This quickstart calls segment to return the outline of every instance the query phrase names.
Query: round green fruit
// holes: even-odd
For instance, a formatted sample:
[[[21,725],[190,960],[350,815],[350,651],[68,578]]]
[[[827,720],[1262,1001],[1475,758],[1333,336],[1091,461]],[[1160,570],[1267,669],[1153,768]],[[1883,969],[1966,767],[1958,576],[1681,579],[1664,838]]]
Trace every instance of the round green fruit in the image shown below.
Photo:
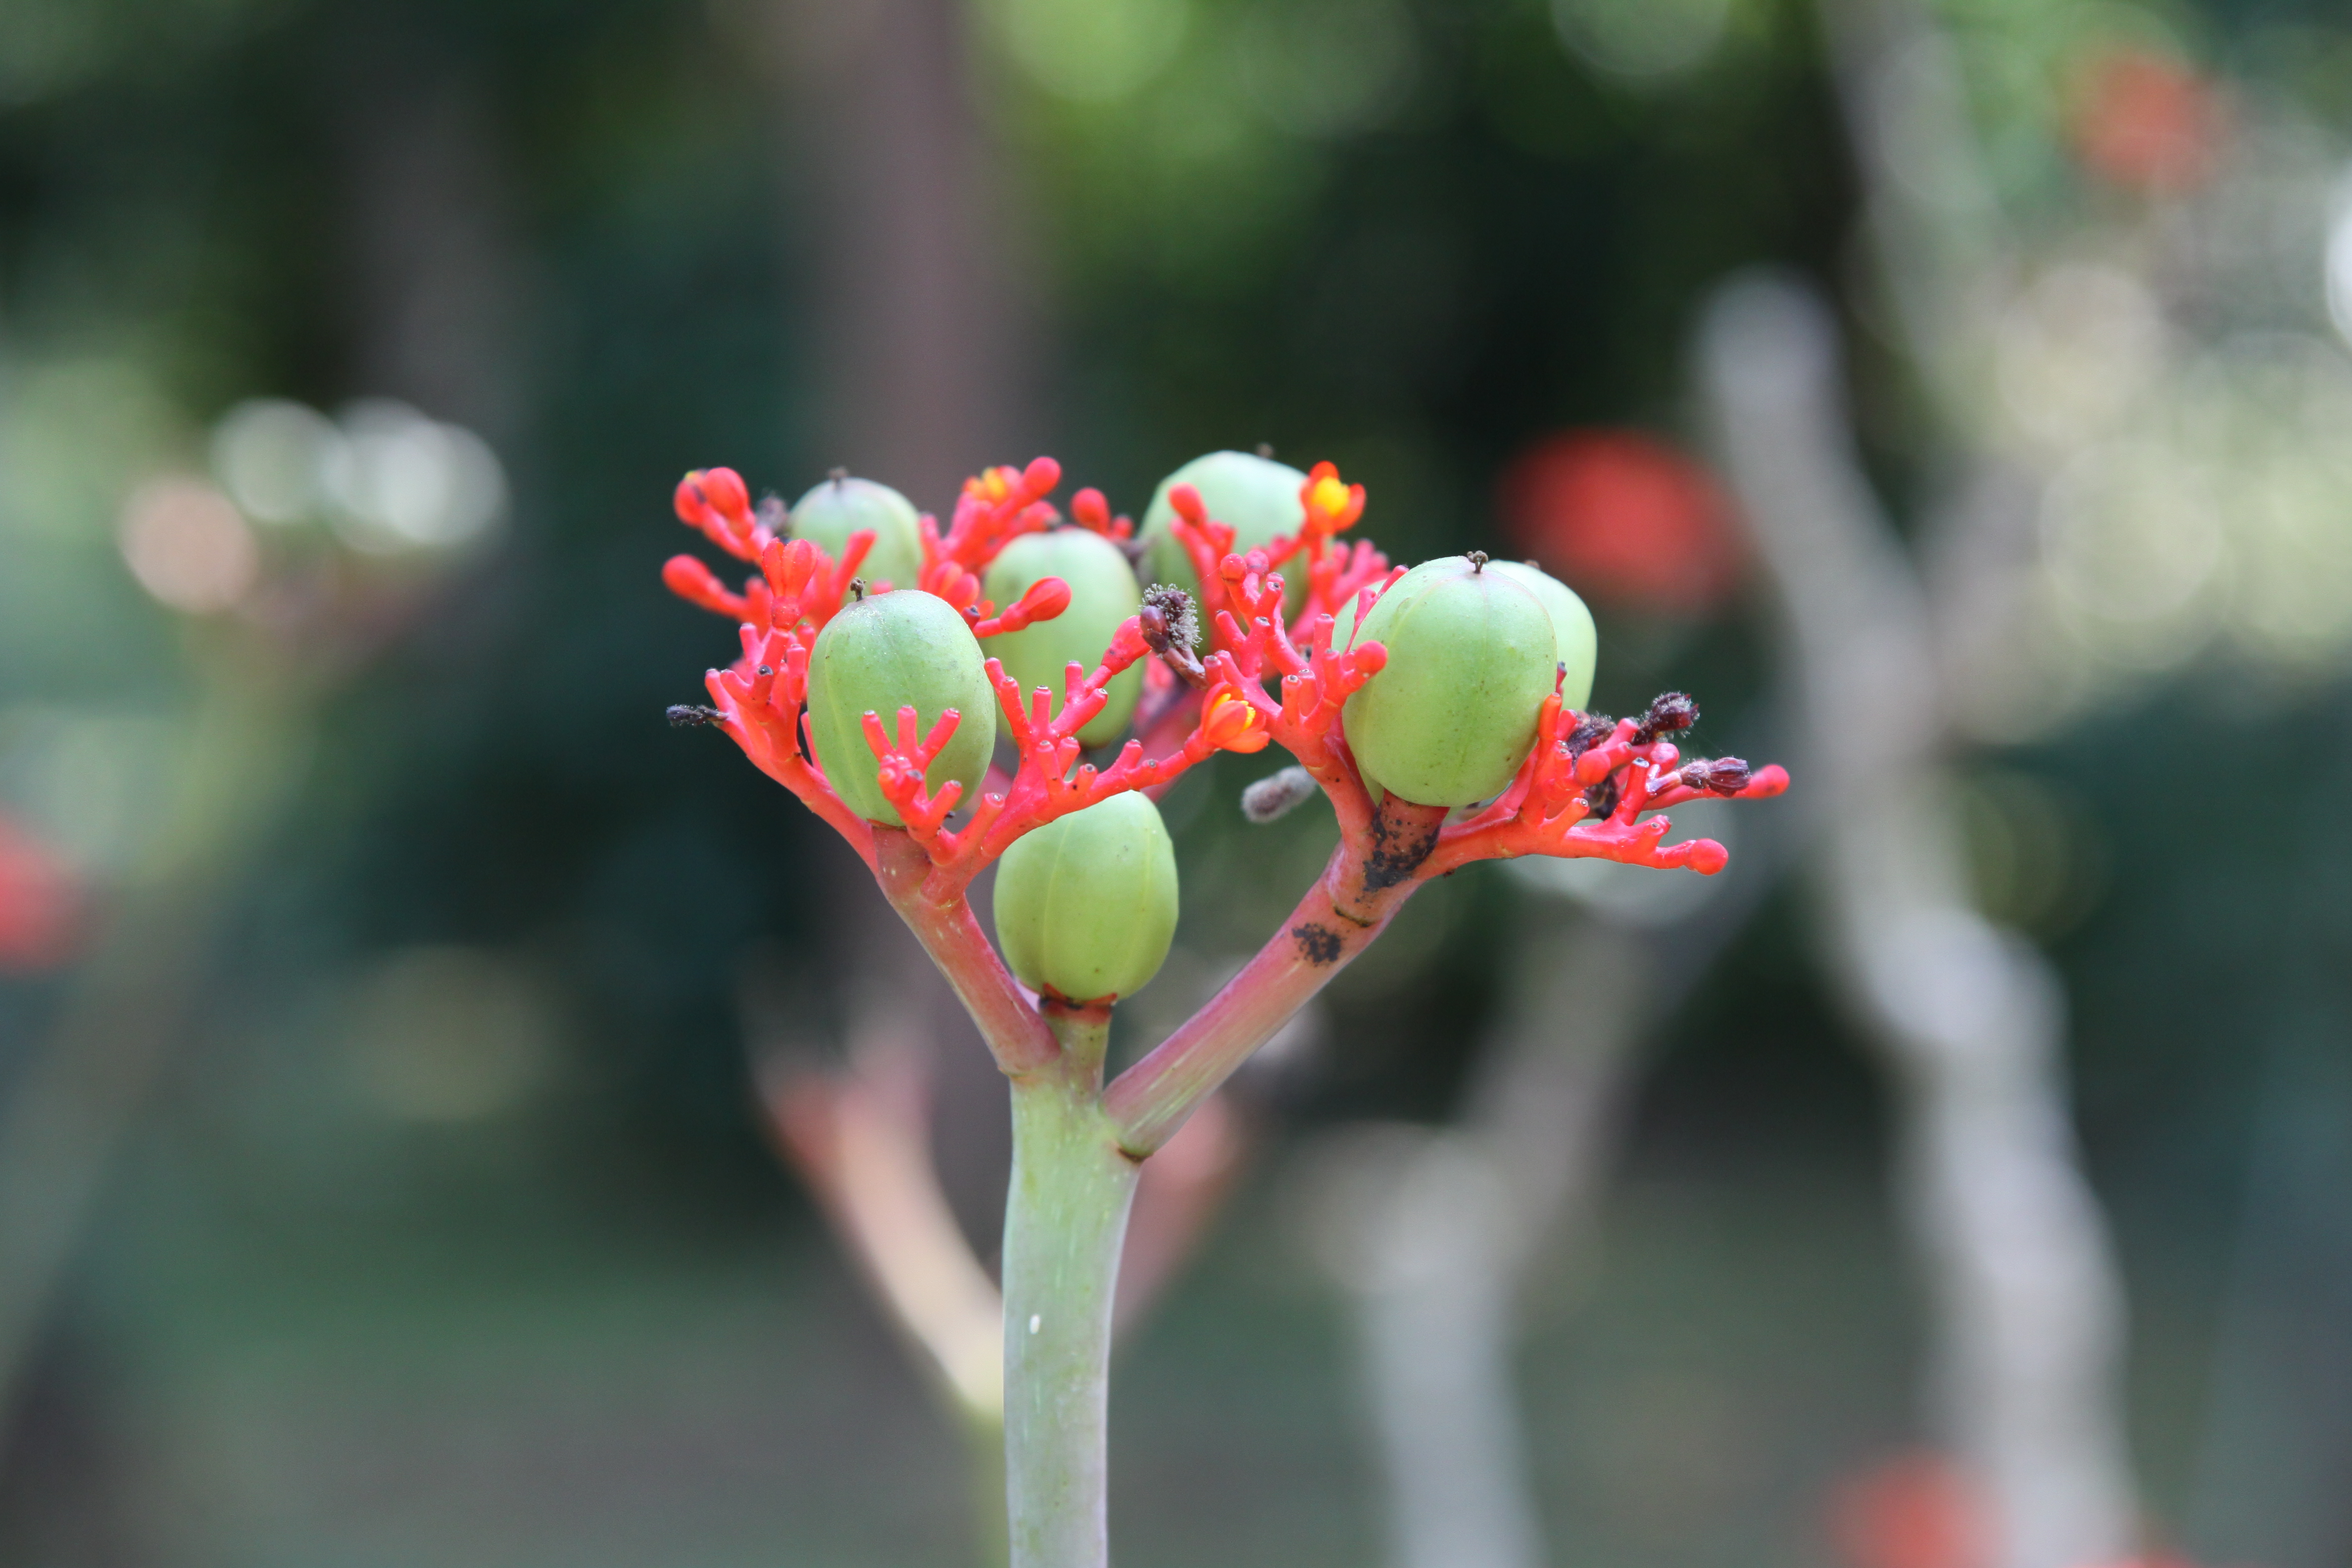
[[[877,539],[856,574],[871,584],[887,583],[897,589],[915,588],[923,562],[918,513],[908,499],[892,488],[872,480],[844,476],[828,479],[809,489],[789,511],[792,536],[812,540],[838,562],[853,531],[873,530]]]
[[[911,704],[918,712],[918,739],[927,736],[944,710],[954,708],[961,717],[950,740],[925,772],[925,788],[935,795],[950,779],[963,784],[962,804],[970,805],[990,762],[994,742],[996,706],[978,641],[961,615],[939,597],[912,589],[869,595],[841,609],[819,634],[809,658],[807,707],[817,758],[835,791],[860,816],[893,826],[904,823],[879,790],[878,763],[864,733],[863,718],[869,710],[879,716],[891,741],[897,741],[898,709]]]
[[[1000,944],[1011,971],[1027,986],[1079,1001],[1131,996],[1154,977],[1166,959],[1179,917],[1178,876],[1171,843],[1155,804],[1140,793],[1128,792],[1055,821],[1019,838],[1003,857],[994,891],[994,917]]]
[[[1559,688],[1564,706],[1582,711],[1590,700],[1597,659],[1597,633],[1591,614],[1573,589],[1530,563],[1496,561],[1484,569],[1488,573],[1499,573],[1528,588],[1544,606],[1554,630],[1556,661],[1566,670]]]
[[[1198,598],[1201,587],[1189,553],[1171,531],[1174,510],[1167,497],[1176,484],[1191,484],[1199,493],[1211,519],[1234,528],[1234,552],[1244,554],[1279,536],[1295,535],[1304,527],[1305,509],[1299,495],[1307,477],[1299,470],[1267,458],[1230,450],[1210,453],[1189,461],[1160,481],[1143,517],[1140,536],[1150,547],[1146,560],[1153,582],[1177,585]],[[1303,561],[1286,563],[1285,616],[1294,617],[1304,605],[1307,584]]]
[[[1001,609],[1010,605],[1040,579],[1059,577],[1071,588],[1071,604],[1059,616],[988,639],[987,650],[1020,685],[1024,697],[1041,685],[1050,690],[1057,709],[1064,696],[1066,665],[1075,660],[1090,672],[1099,664],[1119,626],[1140,608],[1140,591],[1127,556],[1110,540],[1090,531],[1073,527],[1020,536],[1005,547],[986,571],[982,592]],[[1104,708],[1076,733],[1083,746],[1100,746],[1117,738],[1125,731],[1139,696],[1143,671],[1139,661],[1112,679]]]
[[[1384,668],[1349,698],[1343,710],[1343,731],[1367,777],[1411,802],[1448,807],[1470,805],[1497,794],[1508,784],[1532,746],[1539,708],[1554,684],[1558,640],[1543,604],[1522,583],[1457,555],[1418,565],[1385,593],[1363,621],[1356,639],[1384,644],[1389,658]]]

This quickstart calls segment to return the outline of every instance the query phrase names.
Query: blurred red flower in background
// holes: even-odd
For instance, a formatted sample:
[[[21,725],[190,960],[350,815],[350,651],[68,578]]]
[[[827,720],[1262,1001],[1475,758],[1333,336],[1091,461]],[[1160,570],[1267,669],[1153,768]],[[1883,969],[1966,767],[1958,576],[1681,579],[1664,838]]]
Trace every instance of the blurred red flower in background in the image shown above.
[[[2216,173],[2227,131],[2227,108],[2216,86],[2185,62],[2143,46],[2107,46],[2095,52],[2082,69],[2070,132],[2076,156],[2095,174],[2112,184],[2148,195],[2181,195],[2202,186]]]
[[[81,890],[79,880],[62,858],[6,816],[0,814],[0,973],[29,973],[54,967],[71,955],[80,931]]]
[[[1718,605],[1738,580],[1742,555],[1728,499],[1705,467],[1655,437],[1633,430],[1587,429],[1561,432],[1537,441],[1508,464],[1498,484],[1496,503],[1507,532],[1517,547],[1584,595],[1634,609],[1685,615],[1703,614]]]
[[[1939,1453],[1920,1452],[1888,1460],[1842,1484],[1832,1496],[1829,1524],[1839,1556],[1853,1568],[1984,1568],[1990,1559],[1978,1498],[1959,1468]]]

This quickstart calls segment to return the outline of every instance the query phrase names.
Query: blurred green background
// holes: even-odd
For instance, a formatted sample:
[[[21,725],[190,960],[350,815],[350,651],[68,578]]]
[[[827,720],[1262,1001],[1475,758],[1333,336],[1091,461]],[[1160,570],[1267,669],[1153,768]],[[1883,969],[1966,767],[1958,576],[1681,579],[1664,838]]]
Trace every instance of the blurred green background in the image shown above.
[[[971,1562],[959,1450],[763,1131],[746,1061],[745,985],[781,974],[815,1049],[838,1027],[848,853],[714,734],[664,727],[733,634],[661,591],[677,474],[722,462],[789,498],[842,462],[945,511],[960,475],[1047,450],[1129,513],[1186,457],[1264,441],[1370,487],[1365,531],[1399,560],[1498,542],[1497,481],[1517,455],[1563,429],[1630,426],[1702,453],[1686,343],[1710,289],[1759,263],[1804,275],[1840,302],[1866,462],[1907,527],[1966,443],[1922,385],[1862,250],[1863,195],[1821,15],[1792,0],[0,0],[0,792],[29,912],[0,985],[1,1215],[37,1238],[0,1293],[0,1563],[165,1565],[947,1564]],[[2352,1552],[2352,834],[2347,489],[2321,489],[2310,528],[2215,555],[2235,567],[2053,662],[2067,700],[1964,760],[1965,816],[1987,906],[2045,942],[2071,985],[2079,1125],[2131,1288],[2134,1442],[2158,1529],[2222,1563],[2263,1550],[2227,1534],[2226,1478],[2283,1453],[2336,1485],[2331,1540]],[[1739,1566],[1837,1562],[1823,1502],[1843,1479],[1916,1442],[1921,1306],[1885,1188],[1885,1093],[1821,983],[1804,893],[1773,890],[1653,1043],[1596,1241],[1548,1272],[1523,1358],[1532,1462],[1562,1563]],[[1384,1550],[1340,1301],[1298,1247],[1294,1151],[1334,1122],[1450,1115],[1535,890],[1482,867],[1434,890],[1331,996],[1317,1045],[1254,1089],[1260,1131],[1242,1189],[1121,1365],[1112,1500],[1123,1563],[1361,1564]],[[2163,300],[2171,341],[2294,342],[2337,377],[2352,315],[2352,25],[2323,0],[1942,0],[1992,194],[2032,264],[2234,244],[2252,259]],[[1700,694],[1715,746],[1771,755],[1772,643],[1748,593],[1694,611],[1606,597],[1599,705],[1621,712],[1671,685]],[[1245,829],[1232,801],[1265,760],[1225,757],[1170,800],[1186,873],[1183,961],[1202,973],[1256,943],[1320,863],[1328,815]],[[2174,61],[2211,101],[2219,173],[2137,177],[2082,126],[2083,60],[2126,45]],[[984,1247],[1002,1115],[984,1076],[941,1096],[943,1166]],[[2300,621],[2244,588],[2265,570],[2317,595]],[[2310,432],[2340,469],[2352,422]],[[2225,520],[2261,508],[2219,479]]]

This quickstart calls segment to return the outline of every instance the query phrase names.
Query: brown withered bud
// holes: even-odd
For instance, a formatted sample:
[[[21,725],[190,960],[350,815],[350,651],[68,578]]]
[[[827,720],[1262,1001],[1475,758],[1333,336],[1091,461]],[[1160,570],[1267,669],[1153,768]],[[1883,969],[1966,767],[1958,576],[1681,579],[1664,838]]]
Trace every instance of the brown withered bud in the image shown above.
[[[1724,796],[1735,795],[1747,787],[1751,778],[1751,767],[1743,760],[1734,756],[1717,759],[1696,761],[1685,766],[1680,773],[1680,781],[1685,786]]]
[[[1649,744],[1666,735],[1689,729],[1698,721],[1699,710],[1694,700],[1685,693],[1670,692],[1657,697],[1650,705],[1633,739],[1638,744]]]
[[[725,716],[719,710],[699,705],[681,704],[668,707],[666,711],[667,721],[675,729],[723,722]]]
[[[787,503],[778,495],[772,491],[761,496],[755,508],[755,519],[758,524],[778,537],[786,537],[789,533],[789,518]]]
[[[1291,765],[1245,786],[1241,797],[1241,807],[1245,819],[1255,825],[1267,825],[1278,819],[1318,794],[1318,786],[1304,766]]]
[[[1604,714],[1594,713],[1587,715],[1562,742],[1569,758],[1573,761],[1611,734],[1616,721]]]
[[[1590,816],[1593,817],[1606,817],[1616,809],[1621,798],[1621,788],[1616,776],[1612,774],[1584,791],[1584,798]]]
[[[1198,638],[1198,611],[1191,595],[1179,587],[1157,583],[1146,591],[1137,616],[1145,643],[1189,684],[1198,688],[1205,685],[1205,672],[1193,648]]]

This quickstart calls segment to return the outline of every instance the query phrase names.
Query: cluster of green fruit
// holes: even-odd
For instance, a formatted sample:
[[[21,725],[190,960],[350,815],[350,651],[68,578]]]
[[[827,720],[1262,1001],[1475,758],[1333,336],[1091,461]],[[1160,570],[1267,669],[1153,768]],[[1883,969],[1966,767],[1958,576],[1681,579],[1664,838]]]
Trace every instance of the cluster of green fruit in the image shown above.
[[[970,801],[986,771],[996,739],[996,702],[983,666],[992,654],[1023,690],[1061,690],[1067,665],[1093,669],[1121,624],[1140,608],[1143,578],[1200,593],[1198,575],[1173,528],[1172,488],[1192,485],[1211,517],[1234,529],[1236,552],[1266,546],[1303,527],[1302,472],[1262,456],[1220,451],[1188,463],[1162,481],[1142,520],[1137,561],[1106,534],[1072,525],[1015,538],[986,568],[984,594],[1002,605],[1047,577],[1062,578],[1073,595],[1063,615],[993,638],[985,654],[963,615],[932,594],[871,593],[828,621],[810,653],[807,700],[813,742],[830,784],[851,808],[877,824],[902,825],[880,788],[863,720],[912,706],[924,733],[950,709],[961,715],[954,734],[925,772],[928,792],[957,780]],[[1425,805],[1465,806],[1496,795],[1508,784],[1533,746],[1538,712],[1555,689],[1571,709],[1588,701],[1595,660],[1594,623],[1576,594],[1535,567],[1474,555],[1440,558],[1412,569],[1381,595],[1359,626],[1354,602],[1340,608],[1333,645],[1376,640],[1387,648],[1387,665],[1346,702],[1342,728],[1367,785]],[[1003,855],[995,897],[997,931],[1008,963],[1025,984],[1076,1000],[1130,995],[1158,972],[1174,935],[1178,898],[1172,845],[1150,799],[1127,792],[1028,833]],[[911,587],[924,559],[916,510],[898,492],[872,481],[839,476],[817,485],[790,510],[791,531],[837,555],[856,531],[877,536],[863,568],[874,581]],[[1087,746],[1108,744],[1126,731],[1142,686],[1139,664],[1112,680],[1108,702],[1077,734]],[[1286,588],[1286,614],[1304,608],[1305,572]]]

